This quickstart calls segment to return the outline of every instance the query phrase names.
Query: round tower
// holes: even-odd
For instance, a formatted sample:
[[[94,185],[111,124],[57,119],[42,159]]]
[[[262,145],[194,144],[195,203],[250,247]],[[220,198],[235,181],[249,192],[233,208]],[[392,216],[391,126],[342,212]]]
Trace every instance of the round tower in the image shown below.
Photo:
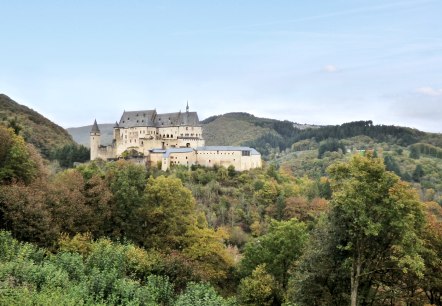
[[[98,152],[100,145],[101,136],[99,128],[96,120],[95,120],[90,133],[90,160],[95,160],[97,157],[98,159]]]

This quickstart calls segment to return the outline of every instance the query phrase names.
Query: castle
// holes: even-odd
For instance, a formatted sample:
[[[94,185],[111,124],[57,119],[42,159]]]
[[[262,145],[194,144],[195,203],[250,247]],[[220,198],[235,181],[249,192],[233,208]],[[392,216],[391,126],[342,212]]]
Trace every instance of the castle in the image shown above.
[[[196,112],[189,112],[188,103],[185,112],[158,114],[156,110],[124,111],[119,122],[115,123],[113,130],[113,141],[111,145],[104,146],[100,144],[101,136],[99,127],[95,119],[90,134],[91,161],[99,158],[106,160],[113,160],[130,156],[132,159],[151,166],[157,166],[166,171],[173,165],[182,165],[186,166],[197,165],[212,167],[216,165],[225,167],[234,166],[237,171],[241,171],[262,167],[261,156],[255,149],[247,147],[221,146],[205,146],[200,123]]]

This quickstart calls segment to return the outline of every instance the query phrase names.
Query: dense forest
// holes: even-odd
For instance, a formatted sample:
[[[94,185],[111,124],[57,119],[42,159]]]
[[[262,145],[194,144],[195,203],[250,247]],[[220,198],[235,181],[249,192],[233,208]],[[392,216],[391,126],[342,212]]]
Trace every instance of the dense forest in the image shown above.
[[[393,143],[381,143],[368,136],[344,138],[330,133],[317,140],[309,138],[298,140],[285,152],[273,153],[273,160],[261,169],[239,172],[232,168],[176,167],[166,172],[125,161],[110,162],[94,161],[65,170],[49,171],[49,162],[13,128],[0,127],[0,305],[350,305],[442,305],[442,213],[438,172],[441,164],[437,156],[438,142],[423,142],[425,135],[417,135],[411,146],[399,135]]]

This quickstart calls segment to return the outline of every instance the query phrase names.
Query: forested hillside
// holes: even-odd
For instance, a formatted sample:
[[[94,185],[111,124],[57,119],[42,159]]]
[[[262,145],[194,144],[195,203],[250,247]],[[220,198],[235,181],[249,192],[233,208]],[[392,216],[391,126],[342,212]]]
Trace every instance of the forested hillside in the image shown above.
[[[33,110],[14,101],[4,94],[0,94],[0,123],[6,126],[10,126],[22,135],[27,142],[33,144],[45,157],[49,157],[50,153],[52,149],[74,144],[72,137],[64,129]]]
[[[0,155],[0,304],[9,305],[257,305],[442,305],[442,211],[438,184],[431,192],[424,184],[437,184],[432,178],[440,168],[437,150],[422,144],[406,147],[397,144],[379,143],[366,135],[318,143],[311,139],[299,141],[286,151],[272,154],[274,159],[262,169],[237,173],[234,168],[175,167],[166,172],[124,161],[110,162],[97,161],[49,175],[39,154],[11,129],[0,127],[0,135],[3,145]],[[403,175],[412,168],[410,183],[404,182],[395,172]]]
[[[74,142],[72,138],[66,130],[54,123],[35,111],[14,101],[4,94],[0,94],[0,126],[11,128],[15,134],[22,136],[26,142],[38,151],[45,160],[54,160],[58,161],[59,166],[66,168],[72,166],[74,162],[83,162],[89,159],[90,154],[88,149]]]

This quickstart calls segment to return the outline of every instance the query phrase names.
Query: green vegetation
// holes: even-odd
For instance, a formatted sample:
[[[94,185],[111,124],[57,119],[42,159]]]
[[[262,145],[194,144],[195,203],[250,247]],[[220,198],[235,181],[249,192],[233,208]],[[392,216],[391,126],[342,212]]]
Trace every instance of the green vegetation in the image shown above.
[[[174,167],[165,173],[156,167],[148,168],[123,160],[108,162],[99,160],[54,173],[48,171],[41,156],[22,136],[19,123],[10,122],[10,129],[0,126],[0,305],[336,305],[442,305],[442,163],[435,149],[440,145],[437,135],[422,134],[413,130],[371,126],[367,123],[341,129],[331,127],[292,132],[292,123],[258,119],[244,114],[236,114],[253,125],[284,137],[283,148],[268,146],[270,162],[262,168],[237,173],[234,168]],[[69,144],[60,150],[68,166],[85,151]],[[352,128],[363,131],[363,135],[352,136]],[[289,136],[299,141],[289,144]],[[371,134],[373,129],[384,136]],[[206,124],[217,122],[217,117]],[[315,133],[315,137],[304,138]]]
[[[0,125],[10,126],[23,137],[25,141],[35,146],[45,158],[49,157],[53,148],[59,148],[65,145],[71,145],[75,144],[70,135],[61,127],[55,124],[38,113],[31,109],[23,105],[17,103],[4,94],[0,94]]]

